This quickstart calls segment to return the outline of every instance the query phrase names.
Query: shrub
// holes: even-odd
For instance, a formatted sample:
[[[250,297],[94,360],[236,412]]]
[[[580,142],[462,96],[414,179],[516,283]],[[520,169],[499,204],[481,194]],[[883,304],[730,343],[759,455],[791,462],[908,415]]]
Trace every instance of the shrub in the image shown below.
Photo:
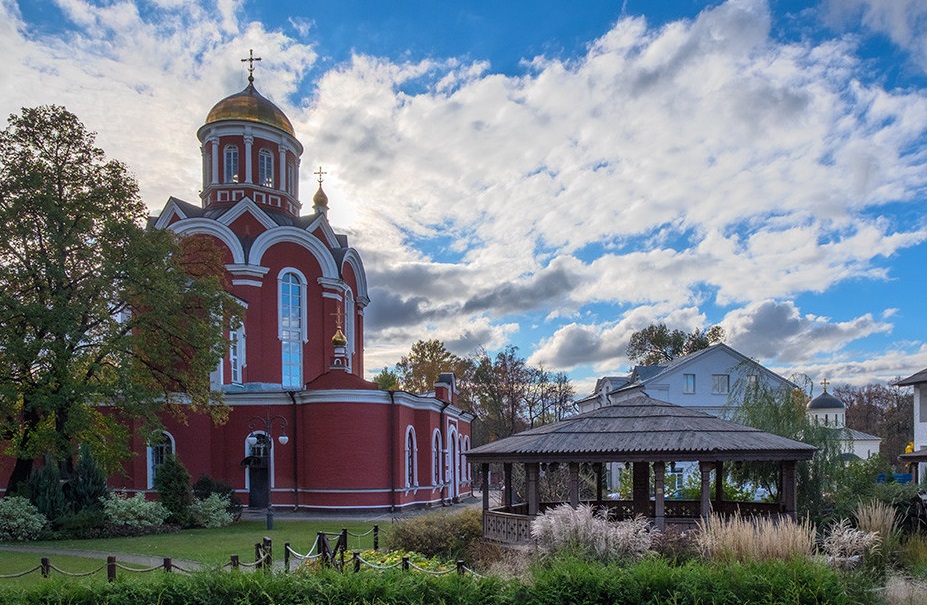
[[[709,558],[725,561],[742,561],[788,560],[794,558],[808,557],[814,554],[816,529],[808,520],[798,523],[785,519],[775,520],[768,518],[745,518],[739,515],[725,518],[713,514],[708,520],[700,521],[697,542],[703,555]]]
[[[190,525],[190,507],[194,500],[191,486],[189,473],[176,457],[170,454],[156,471],[154,479],[154,488],[158,493],[159,500],[169,512],[168,521],[183,526]]]
[[[0,541],[20,541],[36,539],[47,523],[47,518],[31,503],[25,498],[17,496],[8,496],[0,500]]]
[[[146,501],[142,493],[136,493],[134,497],[127,497],[126,495],[112,494],[103,500],[104,513],[108,523],[117,526],[142,527],[161,526],[170,514],[164,505],[159,502]]]
[[[650,548],[652,540],[649,521],[640,515],[634,519],[615,523],[608,522],[603,513],[597,513],[591,506],[581,505],[575,509],[566,504],[548,511],[534,520],[532,524],[532,536],[536,538],[539,544],[556,553],[568,553],[584,558],[606,561],[639,557]]]
[[[482,538],[482,513],[479,509],[471,508],[451,513],[438,512],[424,514],[395,523],[386,537],[385,543],[392,550],[403,550],[417,552],[429,557],[438,557],[449,560],[466,559],[469,544]]]
[[[107,495],[106,477],[91,454],[89,448],[82,447],[79,455],[74,477],[69,483],[66,495],[73,510],[78,512],[88,509],[99,509],[103,506],[101,499]]]
[[[235,521],[239,520],[243,508],[243,504],[241,500],[235,492],[233,487],[220,481],[216,480],[203,473],[199,478],[192,486],[195,497],[201,499],[206,499],[212,494],[218,494],[227,498],[229,503],[227,509]]]
[[[229,503],[227,498],[214,493],[203,499],[194,499],[194,502],[190,505],[189,514],[191,524],[198,527],[213,528],[227,526],[233,522],[233,517],[228,511]]]
[[[28,480],[29,499],[47,519],[54,520],[63,515],[67,512],[67,504],[61,482],[61,477],[56,464],[48,463],[41,468],[33,470]]]
[[[106,533],[104,529],[106,518],[102,509],[102,502],[95,508],[86,507],[76,512],[57,518],[57,524],[62,538],[73,538],[80,539],[104,537]]]

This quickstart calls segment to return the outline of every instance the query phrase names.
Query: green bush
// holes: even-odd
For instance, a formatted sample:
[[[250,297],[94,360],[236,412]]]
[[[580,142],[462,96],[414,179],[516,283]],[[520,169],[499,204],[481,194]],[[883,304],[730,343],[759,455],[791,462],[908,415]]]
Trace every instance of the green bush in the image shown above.
[[[447,560],[466,559],[469,545],[482,538],[482,510],[471,508],[451,513],[443,512],[426,513],[395,523],[387,535],[385,542],[390,550],[403,550],[417,552],[429,557],[439,557]]]
[[[61,476],[56,464],[48,463],[42,467],[33,470],[29,477],[28,482],[29,499],[46,518],[53,521],[68,512],[67,504],[61,482]]]
[[[159,500],[169,512],[168,521],[184,527],[190,525],[190,507],[194,499],[190,481],[190,475],[186,469],[174,455],[167,457],[162,465],[158,467],[154,479],[154,487],[158,494]]]
[[[227,498],[216,493],[212,493],[205,499],[195,499],[189,509],[189,513],[191,524],[196,527],[213,528],[227,526],[233,522],[233,517],[228,511],[229,503]]]
[[[47,518],[31,503],[25,498],[17,496],[8,496],[0,500],[0,541],[21,541],[35,539],[47,524]]]
[[[76,512],[65,515],[56,519],[60,537],[64,539],[82,539],[102,537],[106,536],[105,527],[106,521],[101,502],[97,508],[84,508]]]
[[[43,582],[28,590],[0,589],[0,605],[45,605],[49,603],[131,605],[139,603],[222,605],[230,603],[352,603],[358,605],[392,603],[440,603],[458,605],[502,605],[528,603],[543,605],[597,604],[620,605],[740,605],[745,603],[805,605],[875,605],[880,598],[867,578],[859,576],[845,578],[825,565],[807,560],[722,565],[694,562],[678,567],[657,558],[628,566],[591,564],[572,559],[555,559],[536,569],[526,581],[460,576],[454,573],[437,577],[419,572],[365,570],[355,575],[322,568],[311,572],[284,574],[238,573],[223,571],[201,572],[191,574],[126,575],[120,572],[120,580],[113,583],[99,582],[90,584]]]
[[[169,516],[169,512],[164,505],[159,502],[147,501],[142,493],[136,493],[134,497],[117,494],[112,494],[103,500],[103,508],[107,523],[117,526],[139,527],[143,528],[162,525]]]
[[[203,473],[193,485],[193,491],[196,498],[205,499],[214,493],[227,498],[229,503],[227,509],[235,521],[239,519],[241,515],[243,507],[243,503],[235,492],[233,487],[220,481],[216,480]]]
[[[90,451],[88,447],[82,447],[79,455],[74,477],[69,482],[66,494],[68,500],[71,505],[72,510],[78,512],[90,509],[100,510],[102,506],[102,498],[106,496],[107,492],[106,478]]]

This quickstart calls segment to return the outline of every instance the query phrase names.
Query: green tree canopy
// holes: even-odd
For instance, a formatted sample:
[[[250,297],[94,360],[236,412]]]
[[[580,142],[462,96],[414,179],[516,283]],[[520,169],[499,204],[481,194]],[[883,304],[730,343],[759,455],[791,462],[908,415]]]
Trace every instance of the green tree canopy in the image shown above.
[[[704,331],[697,328],[690,334],[678,329],[671,330],[663,323],[650,325],[632,334],[626,352],[631,361],[644,365],[665,363],[679,356],[686,355],[718,343],[722,342],[725,336],[723,328],[717,325],[711,327]]]
[[[443,342],[437,339],[430,339],[416,341],[412,346],[409,354],[402,356],[396,366],[396,371],[401,389],[414,393],[423,393],[432,390],[441,372],[451,372],[455,374],[461,398],[466,399],[466,386],[473,372],[473,364],[469,359],[458,356],[448,350]]]
[[[183,401],[185,409],[204,410],[222,416],[221,396],[210,391],[209,376],[228,346],[223,334],[238,321],[240,307],[224,289],[221,256],[203,240],[179,240],[168,231],[144,229],[148,211],[140,199],[136,182],[122,163],[107,159],[77,117],[60,106],[42,106],[10,116],[7,128],[0,133],[0,222],[5,228],[0,244],[0,435],[5,452],[17,459],[7,488],[11,489],[28,477],[34,458],[45,455],[56,461],[70,460],[80,443],[88,445],[107,470],[128,453],[124,416],[140,418],[153,428],[159,410]]]

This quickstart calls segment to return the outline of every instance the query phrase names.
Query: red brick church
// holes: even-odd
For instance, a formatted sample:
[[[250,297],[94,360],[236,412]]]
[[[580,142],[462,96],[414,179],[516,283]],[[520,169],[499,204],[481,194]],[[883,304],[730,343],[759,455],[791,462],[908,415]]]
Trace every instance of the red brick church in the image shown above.
[[[232,335],[228,354],[212,376],[214,388],[221,388],[232,411],[226,424],[216,427],[205,417],[190,415],[185,426],[166,416],[163,435],[152,443],[136,436],[133,446],[136,456],[126,464],[127,477],[113,477],[111,486],[130,491],[150,491],[156,467],[173,452],[196,480],[202,473],[232,485],[251,507],[265,507],[270,494],[274,505],[316,509],[395,509],[449,502],[469,488],[471,477],[462,455],[470,447],[470,415],[457,407],[454,375],[442,374],[432,394],[382,391],[364,378],[364,311],[369,302],[365,269],[359,253],[327,222],[328,199],[322,188],[322,169],[311,212],[303,215],[299,189],[300,163],[303,149],[286,114],[257,91],[251,76],[247,88],[216,103],[197,134],[202,146],[202,179],[201,206],[171,198],[150,226],[185,235],[209,236],[224,250],[229,289],[244,308],[243,326]]]

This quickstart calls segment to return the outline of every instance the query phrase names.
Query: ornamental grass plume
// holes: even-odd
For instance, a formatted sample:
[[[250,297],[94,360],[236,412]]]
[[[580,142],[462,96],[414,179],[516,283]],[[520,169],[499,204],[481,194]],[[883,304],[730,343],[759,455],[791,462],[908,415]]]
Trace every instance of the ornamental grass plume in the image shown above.
[[[649,520],[639,516],[630,520],[619,522],[609,522],[606,517],[604,511],[598,511],[587,505],[580,505],[575,509],[566,504],[550,510],[536,518],[532,524],[532,535],[540,545],[555,553],[569,553],[580,557],[604,561],[639,558],[651,547],[652,537]]]
[[[704,557],[716,560],[744,562],[774,560],[788,560],[799,557],[810,557],[814,551],[816,529],[807,518],[799,524],[789,519],[755,518],[746,518],[738,514],[726,518],[716,514],[707,519],[700,521],[697,542],[699,549]]]
[[[852,527],[847,519],[842,520],[832,525],[828,533],[823,539],[822,546],[825,553],[831,562],[843,566],[847,566],[856,562],[864,555],[873,553],[878,550],[880,541],[879,534],[858,529]]]
[[[863,531],[877,534],[883,547],[896,542],[899,532],[899,519],[895,508],[889,504],[874,500],[867,503],[858,505],[855,512],[858,528]]]

